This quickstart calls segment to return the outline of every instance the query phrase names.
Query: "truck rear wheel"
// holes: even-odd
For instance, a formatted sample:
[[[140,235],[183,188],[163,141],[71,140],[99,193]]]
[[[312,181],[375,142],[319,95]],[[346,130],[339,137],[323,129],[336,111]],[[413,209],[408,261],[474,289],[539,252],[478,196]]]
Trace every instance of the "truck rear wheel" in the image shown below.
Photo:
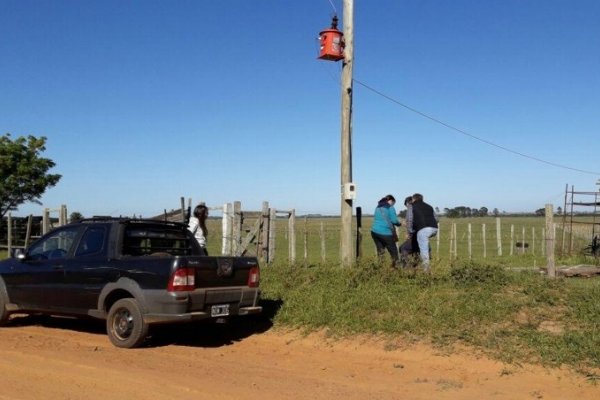
[[[145,323],[139,306],[136,300],[131,298],[125,298],[115,302],[109,310],[107,321],[107,333],[111,342],[117,347],[126,348],[134,348],[140,346],[146,338],[148,333],[148,324]]]

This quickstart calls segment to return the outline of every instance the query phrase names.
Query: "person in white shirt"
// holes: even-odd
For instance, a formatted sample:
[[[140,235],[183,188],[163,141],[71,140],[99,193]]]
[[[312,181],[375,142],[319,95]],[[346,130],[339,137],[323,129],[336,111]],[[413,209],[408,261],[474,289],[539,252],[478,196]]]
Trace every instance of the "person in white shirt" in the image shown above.
[[[194,208],[193,216],[190,219],[188,225],[188,230],[192,232],[194,236],[201,248],[203,253],[202,255],[208,255],[206,247],[208,232],[206,226],[206,220],[208,216],[208,209],[204,203],[201,203]]]

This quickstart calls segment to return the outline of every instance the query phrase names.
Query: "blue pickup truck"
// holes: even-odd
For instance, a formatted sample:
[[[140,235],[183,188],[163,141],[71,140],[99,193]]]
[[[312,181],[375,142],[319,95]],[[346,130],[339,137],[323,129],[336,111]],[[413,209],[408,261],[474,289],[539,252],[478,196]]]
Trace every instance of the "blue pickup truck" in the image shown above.
[[[158,221],[108,217],[87,219],[58,228],[45,235],[24,251],[18,251],[13,258],[0,261],[0,326],[9,322],[11,314],[44,314],[105,319],[108,338],[116,347],[131,348],[140,346],[146,339],[151,325],[230,317],[260,313],[262,309],[259,305],[259,265],[255,257],[218,257],[202,256],[197,242],[184,224]]]

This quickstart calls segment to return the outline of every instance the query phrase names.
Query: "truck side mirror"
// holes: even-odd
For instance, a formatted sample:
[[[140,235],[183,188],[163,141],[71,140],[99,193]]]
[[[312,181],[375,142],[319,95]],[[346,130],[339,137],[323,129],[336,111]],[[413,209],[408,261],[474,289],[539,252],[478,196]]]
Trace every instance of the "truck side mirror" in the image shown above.
[[[25,260],[26,256],[25,250],[20,248],[17,248],[13,250],[13,257],[20,261],[21,261]]]

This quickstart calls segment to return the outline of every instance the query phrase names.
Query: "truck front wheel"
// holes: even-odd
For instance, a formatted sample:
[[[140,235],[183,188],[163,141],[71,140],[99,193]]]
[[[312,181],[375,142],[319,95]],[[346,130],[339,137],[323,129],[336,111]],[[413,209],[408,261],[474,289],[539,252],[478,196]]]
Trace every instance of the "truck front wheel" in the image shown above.
[[[126,348],[134,348],[140,346],[146,338],[148,333],[148,324],[145,323],[139,306],[136,300],[131,298],[125,298],[117,301],[113,304],[109,311],[107,321],[107,333],[111,342],[117,347]]]

